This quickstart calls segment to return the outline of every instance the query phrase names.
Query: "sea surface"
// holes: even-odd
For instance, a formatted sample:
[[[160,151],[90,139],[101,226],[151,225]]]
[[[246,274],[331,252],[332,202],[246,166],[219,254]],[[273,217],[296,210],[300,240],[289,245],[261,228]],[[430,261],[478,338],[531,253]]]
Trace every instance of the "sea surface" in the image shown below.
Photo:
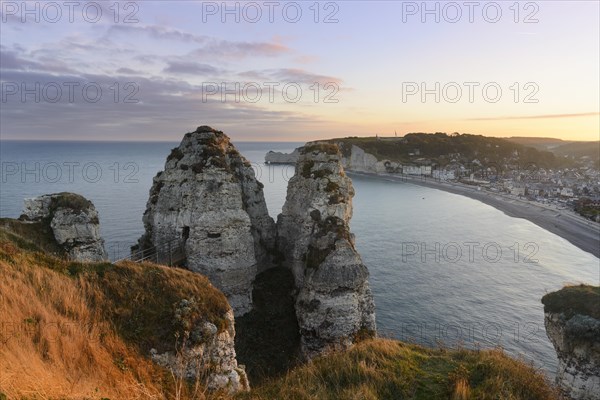
[[[526,220],[510,217],[492,207],[465,197],[407,183],[351,175],[356,191],[351,229],[356,236],[356,245],[371,274],[370,281],[376,304],[378,329],[381,335],[433,346],[441,345],[477,348],[502,347],[512,356],[521,356],[552,375],[557,365],[555,353],[545,333],[541,298],[545,293],[561,288],[564,284],[582,282],[598,285],[600,277],[600,259]],[[19,217],[24,198],[64,191],[78,192],[93,201],[100,214],[101,230],[112,260],[124,257],[143,232],[142,218],[153,176],[162,169],[167,155],[179,143],[77,142],[0,142],[1,176],[0,217]],[[287,182],[294,172],[293,166],[268,166],[263,163],[265,153],[270,150],[289,152],[301,143],[275,143],[239,142],[235,145],[253,164],[258,178],[265,186],[264,190],[269,212],[275,219],[285,200]]]

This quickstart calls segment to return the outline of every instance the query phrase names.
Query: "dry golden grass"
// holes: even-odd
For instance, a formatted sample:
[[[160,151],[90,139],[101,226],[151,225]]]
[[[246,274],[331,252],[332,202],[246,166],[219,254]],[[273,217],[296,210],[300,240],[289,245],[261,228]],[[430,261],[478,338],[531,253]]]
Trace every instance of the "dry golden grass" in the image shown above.
[[[163,398],[161,382],[153,381],[160,373],[154,365],[129,347],[114,333],[109,324],[99,319],[96,311],[90,307],[80,285],[80,281],[32,263],[34,256],[20,251],[10,243],[3,241],[0,245],[0,277],[0,320],[2,325],[0,340],[0,390],[10,398],[36,398],[40,399],[63,398],[80,399],[84,398],[143,399]],[[6,256],[10,256],[10,263]]]
[[[185,271],[149,264],[126,263],[117,266],[107,263],[74,263],[40,252],[35,245],[12,233],[0,229],[0,387],[0,399],[4,393],[10,399],[160,399],[191,398],[190,393],[199,392],[194,398],[204,398],[203,390],[195,390],[193,383],[177,387],[181,395],[176,396],[176,383],[169,372],[151,362],[147,356],[151,347],[164,351],[175,350],[176,334],[182,327],[173,323],[174,305],[183,299],[195,299],[194,313],[190,318],[207,319],[224,329],[223,315],[229,308],[224,295],[213,287],[205,277]]]

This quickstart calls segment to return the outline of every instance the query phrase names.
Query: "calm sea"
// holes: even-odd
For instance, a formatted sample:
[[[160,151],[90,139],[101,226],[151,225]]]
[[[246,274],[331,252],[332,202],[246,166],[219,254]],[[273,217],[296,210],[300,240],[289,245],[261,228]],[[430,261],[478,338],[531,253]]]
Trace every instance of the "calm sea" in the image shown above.
[[[434,346],[440,343],[450,346],[485,347],[501,346],[513,356],[520,355],[551,373],[556,368],[556,357],[544,329],[541,298],[546,292],[558,289],[567,283],[599,283],[600,260],[528,221],[514,218],[475,200],[437,190],[406,183],[352,176],[356,191],[352,229],[356,236],[356,245],[371,273],[371,286],[376,300],[378,327],[382,335]],[[18,217],[22,209],[23,198],[63,191],[77,192],[92,200],[100,213],[101,229],[112,259],[123,257],[143,232],[142,217],[153,176],[163,168],[166,157],[176,143],[38,142],[0,142],[1,175],[0,217]],[[256,143],[242,142],[235,145],[254,165],[258,178],[264,183],[266,200],[271,215],[276,219],[285,199],[287,181],[293,174],[293,166],[264,166],[264,155],[268,150],[290,151],[301,143]]]

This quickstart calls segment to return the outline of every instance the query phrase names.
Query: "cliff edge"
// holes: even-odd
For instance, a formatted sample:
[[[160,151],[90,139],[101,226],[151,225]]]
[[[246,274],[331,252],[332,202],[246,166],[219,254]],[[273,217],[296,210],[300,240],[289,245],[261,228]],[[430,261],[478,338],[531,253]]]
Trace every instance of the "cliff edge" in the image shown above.
[[[566,287],[558,291],[546,295],[541,299],[544,306],[546,332],[557,353],[559,363],[556,381],[561,390],[571,399],[592,400],[600,400],[600,287],[582,285]]]
[[[86,262],[106,261],[108,258],[100,232],[99,216],[92,202],[78,194],[66,192],[52,194],[48,194],[33,198],[25,199],[23,213],[18,220],[10,219],[2,219],[2,225],[10,230],[33,240],[46,251],[73,261]]]

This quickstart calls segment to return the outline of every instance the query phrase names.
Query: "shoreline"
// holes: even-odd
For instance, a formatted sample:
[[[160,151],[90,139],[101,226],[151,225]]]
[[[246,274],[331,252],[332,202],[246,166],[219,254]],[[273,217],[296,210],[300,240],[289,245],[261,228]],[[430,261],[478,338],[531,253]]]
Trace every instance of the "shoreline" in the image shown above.
[[[600,224],[586,219],[569,210],[563,210],[508,196],[504,194],[490,192],[465,185],[434,180],[433,178],[425,178],[372,173],[349,170],[345,170],[350,176],[354,175],[398,182],[409,183],[464,196],[491,206],[511,217],[525,219],[539,226],[544,229],[561,237],[577,247],[600,258]]]

